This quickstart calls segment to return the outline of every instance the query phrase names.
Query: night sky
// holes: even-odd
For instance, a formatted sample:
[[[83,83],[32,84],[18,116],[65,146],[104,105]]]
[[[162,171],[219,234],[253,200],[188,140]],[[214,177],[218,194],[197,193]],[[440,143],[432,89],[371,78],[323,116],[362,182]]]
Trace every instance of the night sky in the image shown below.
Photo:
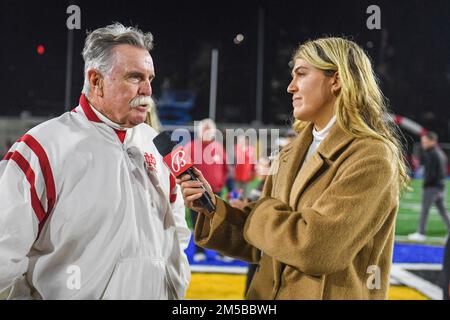
[[[263,120],[265,124],[285,124],[291,113],[291,96],[285,92],[290,79],[289,61],[294,49],[303,41],[325,35],[348,36],[364,47],[371,57],[381,81],[383,91],[389,100],[393,112],[410,118],[439,133],[443,140],[450,141],[450,107],[450,1],[411,1],[193,1],[76,1],[81,9],[81,30],[74,30],[73,80],[71,102],[74,107],[77,103],[83,80],[83,62],[81,56],[86,31],[117,21],[127,25],[138,26],[145,31],[151,31],[155,38],[155,49],[151,52],[155,62],[156,74],[153,89],[156,99],[160,95],[162,82],[169,82],[172,89],[194,91],[197,96],[192,115],[195,120],[208,116],[210,63],[211,48],[219,48],[219,72],[217,121],[222,122],[250,123],[255,117],[256,56],[258,8],[262,8],[265,15],[265,28]],[[66,25],[68,1],[35,1],[31,2],[0,0],[1,70],[0,76],[2,99],[0,115],[18,115],[25,109],[34,115],[56,116],[64,112],[67,35]],[[366,9],[372,3],[381,7],[381,30],[369,30],[366,26]],[[245,36],[244,41],[237,46],[232,40],[239,32]],[[42,44],[46,51],[40,56],[36,48]]]

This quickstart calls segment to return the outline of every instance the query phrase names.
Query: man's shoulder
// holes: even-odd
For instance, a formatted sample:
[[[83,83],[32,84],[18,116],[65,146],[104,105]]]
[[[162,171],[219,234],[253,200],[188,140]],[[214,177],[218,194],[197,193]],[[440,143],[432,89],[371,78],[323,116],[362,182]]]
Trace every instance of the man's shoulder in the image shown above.
[[[67,112],[58,117],[47,120],[32,128],[26,133],[32,136],[43,143],[48,140],[55,141],[67,139],[69,134],[74,130],[75,124],[72,118],[74,116],[69,112]]]
[[[158,132],[153,128],[145,123],[143,123],[134,127],[134,129],[137,133],[146,137],[152,139],[158,135]]]

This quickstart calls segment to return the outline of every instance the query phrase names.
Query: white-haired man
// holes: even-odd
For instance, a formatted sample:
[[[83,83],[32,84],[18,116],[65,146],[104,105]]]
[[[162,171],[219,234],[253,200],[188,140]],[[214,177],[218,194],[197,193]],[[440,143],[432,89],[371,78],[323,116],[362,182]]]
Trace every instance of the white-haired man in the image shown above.
[[[0,164],[0,292],[6,298],[59,299],[183,299],[190,277],[189,265],[184,252],[191,234],[185,222],[183,200],[174,180],[152,142],[156,131],[144,124],[152,94],[151,83],[155,75],[152,58],[149,52],[152,48],[153,36],[134,28],[127,28],[120,24],[115,24],[90,32],[86,39],[83,55],[85,62],[85,81],[79,106],[57,118],[46,122],[32,129],[15,143]]]

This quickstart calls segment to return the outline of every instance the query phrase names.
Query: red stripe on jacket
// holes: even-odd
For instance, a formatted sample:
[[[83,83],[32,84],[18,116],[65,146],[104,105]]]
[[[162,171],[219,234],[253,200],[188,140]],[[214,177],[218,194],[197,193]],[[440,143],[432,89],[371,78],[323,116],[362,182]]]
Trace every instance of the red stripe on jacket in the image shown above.
[[[175,202],[177,197],[176,188],[176,182],[175,178],[172,173],[169,173],[170,187],[170,202],[173,203]]]
[[[46,188],[47,200],[47,213],[50,214],[53,208],[56,201],[56,193],[54,179],[52,171],[48,157],[44,149],[35,138],[28,134],[24,134],[17,142],[24,142],[34,152],[38,159],[44,179]]]
[[[34,211],[39,222],[39,232],[43,222],[46,216],[45,212],[40,201],[35,188],[35,174],[29,163],[19,152],[15,151],[16,152],[9,152],[4,158],[4,160],[12,160],[16,162],[19,167],[23,172],[25,174],[26,178],[30,185],[31,204]]]

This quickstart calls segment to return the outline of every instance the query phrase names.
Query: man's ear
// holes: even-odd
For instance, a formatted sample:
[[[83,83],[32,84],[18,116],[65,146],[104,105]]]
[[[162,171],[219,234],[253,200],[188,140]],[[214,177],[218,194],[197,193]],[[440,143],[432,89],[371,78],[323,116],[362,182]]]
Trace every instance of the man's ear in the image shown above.
[[[94,69],[90,69],[89,71],[88,69],[87,75],[89,83],[89,87],[91,92],[98,96],[103,97],[103,77],[99,71]]]
[[[337,71],[332,75],[331,80],[331,90],[334,95],[337,95],[340,91],[341,87],[339,74]]]

